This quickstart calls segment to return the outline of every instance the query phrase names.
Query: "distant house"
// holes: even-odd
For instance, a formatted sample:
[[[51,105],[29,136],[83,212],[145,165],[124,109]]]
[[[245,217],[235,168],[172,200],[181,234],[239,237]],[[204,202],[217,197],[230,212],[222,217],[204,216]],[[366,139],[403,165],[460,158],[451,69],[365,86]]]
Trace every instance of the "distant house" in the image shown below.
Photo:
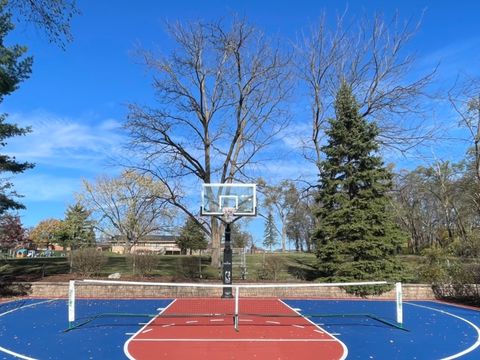
[[[257,245],[252,244],[249,250],[250,253],[253,254],[264,253],[266,252],[265,249],[255,246]]]
[[[181,251],[176,242],[178,236],[172,235],[149,235],[144,238],[131,247],[131,252],[152,252],[156,253],[169,255],[180,254]],[[121,236],[114,236],[108,241],[108,245],[110,245],[112,252],[119,254],[125,254],[126,250],[125,238]]]

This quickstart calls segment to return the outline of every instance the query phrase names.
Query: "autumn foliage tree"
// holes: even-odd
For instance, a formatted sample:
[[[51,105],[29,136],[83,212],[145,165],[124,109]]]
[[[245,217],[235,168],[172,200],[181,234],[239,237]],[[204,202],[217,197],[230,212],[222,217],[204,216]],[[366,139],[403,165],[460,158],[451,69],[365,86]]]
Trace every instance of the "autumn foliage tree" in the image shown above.
[[[30,234],[30,238],[37,246],[42,248],[47,247],[58,241],[60,241],[61,237],[61,233],[63,229],[63,225],[61,220],[51,218],[41,221],[36,227],[31,230]]]
[[[22,224],[19,216],[10,214],[6,214],[0,217],[0,250],[7,250],[12,249],[16,246],[25,242],[28,238],[26,229],[24,228]]]

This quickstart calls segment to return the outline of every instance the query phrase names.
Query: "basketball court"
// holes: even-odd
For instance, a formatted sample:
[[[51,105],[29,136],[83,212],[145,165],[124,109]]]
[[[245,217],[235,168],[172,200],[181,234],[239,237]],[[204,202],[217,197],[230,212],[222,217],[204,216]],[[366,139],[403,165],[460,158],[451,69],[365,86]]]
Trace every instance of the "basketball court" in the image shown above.
[[[232,312],[232,300],[192,298],[188,299],[135,299],[115,300],[77,299],[78,313],[103,313],[111,316],[99,316],[67,332],[68,301],[64,299],[25,299],[0,304],[0,359],[156,359],[160,358],[183,359],[363,359],[480,359],[480,329],[480,318],[478,310],[432,301],[404,301],[405,331],[365,316],[346,316],[368,312],[387,317],[395,305],[390,301],[295,299],[245,299],[240,302],[241,317],[236,331],[232,317],[223,314]],[[188,308],[195,314],[198,308],[223,313],[217,316],[213,314],[185,316]],[[306,317],[301,314],[311,312],[331,314],[323,317]],[[157,316],[148,315],[156,312]]]
[[[195,284],[83,280],[70,281],[67,299],[25,299],[0,303],[0,359],[129,359],[142,360],[165,359],[205,359],[209,360],[240,359],[284,360],[293,359],[313,360],[372,359],[480,359],[480,317],[477,309],[461,307],[434,301],[403,301],[402,285],[383,281],[346,283],[232,284],[232,251],[230,245],[230,224],[242,217],[256,215],[256,189],[254,184],[203,184],[201,215],[214,217],[223,223],[225,231],[225,245],[222,274],[223,284]],[[342,296],[363,286],[383,295],[369,300],[362,298],[347,299]],[[342,298],[325,298],[327,288],[334,288]]]

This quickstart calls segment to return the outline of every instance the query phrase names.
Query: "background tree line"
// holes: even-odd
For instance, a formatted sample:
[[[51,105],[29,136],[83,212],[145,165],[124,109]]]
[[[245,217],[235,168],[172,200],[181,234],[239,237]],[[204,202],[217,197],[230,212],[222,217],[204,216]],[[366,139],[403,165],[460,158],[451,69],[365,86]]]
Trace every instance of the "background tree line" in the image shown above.
[[[435,79],[436,66],[421,73],[415,70],[416,61],[409,46],[420,25],[411,19],[404,21],[397,15],[390,19],[377,15],[352,18],[346,12],[330,22],[325,14],[301,36],[285,45],[284,39],[269,37],[246,19],[237,17],[224,21],[199,21],[167,25],[167,32],[174,45],[171,51],[157,53],[143,48],[137,53],[152,75],[153,90],[157,100],[155,106],[130,103],[128,117],[124,125],[129,137],[128,148],[138,156],[119,160],[127,169],[118,178],[104,177],[85,185],[79,200],[85,211],[94,216],[97,229],[109,234],[125,235],[129,247],[150,233],[168,229],[172,218],[179,216],[186,219],[182,234],[184,252],[205,247],[204,235],[212,244],[212,265],[219,265],[222,227],[215,218],[200,218],[187,189],[203,182],[258,182],[263,196],[266,247],[273,247],[279,237],[281,249],[286,251],[288,239],[297,251],[314,251],[323,259],[330,240],[323,230],[327,218],[326,209],[338,210],[340,202],[327,203],[327,197],[345,196],[342,192],[322,193],[329,181],[340,181],[340,177],[363,175],[349,172],[350,157],[338,161],[338,180],[325,177],[327,167],[346,142],[324,146],[332,137],[335,121],[340,118],[337,105],[342,87],[349,89],[355,114],[346,117],[375,128],[372,145],[364,141],[371,154],[392,150],[404,153],[436,139],[438,128],[426,124],[432,102],[428,89]],[[395,175],[392,188],[381,192],[389,201],[389,208],[382,202],[381,209],[394,215],[397,226],[407,235],[400,247],[404,253],[422,254],[429,249],[439,249],[450,255],[473,260],[478,254],[478,215],[480,211],[480,89],[478,78],[462,78],[447,93],[448,100],[470,141],[471,149],[465,159],[456,163],[441,160]],[[257,181],[258,167],[274,141],[286,136],[285,132],[294,116],[289,110],[293,100],[309,104],[310,114],[296,121],[306,129],[302,137],[302,154],[320,176],[320,182],[310,179],[289,179],[275,183]],[[51,41],[63,46],[71,39],[69,24],[77,10],[74,1],[11,1],[2,1],[1,40],[13,29],[10,11],[41,26]],[[4,47],[3,51],[8,55],[2,58],[0,102],[30,76],[32,59],[23,46]],[[23,208],[10,182],[6,178],[0,185],[0,212]],[[51,221],[45,224],[51,235],[42,235],[41,229],[32,230],[33,238],[48,243],[53,232],[57,241],[73,241],[76,230],[52,230],[59,224]],[[31,168],[32,164],[2,155],[0,172],[16,174]],[[28,134],[29,129],[6,123],[6,115],[1,116],[0,133],[3,147],[9,137]],[[72,221],[68,214],[62,223]],[[302,96],[293,96],[300,88]],[[390,185],[389,176],[382,180]],[[363,185],[365,178],[354,186]]]

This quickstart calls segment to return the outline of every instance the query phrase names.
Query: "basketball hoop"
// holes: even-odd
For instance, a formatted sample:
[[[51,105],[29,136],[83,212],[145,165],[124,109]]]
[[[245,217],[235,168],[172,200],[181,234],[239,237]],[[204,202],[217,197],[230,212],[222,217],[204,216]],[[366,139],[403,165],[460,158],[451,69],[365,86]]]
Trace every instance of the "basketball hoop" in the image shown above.
[[[232,207],[225,207],[222,209],[223,213],[223,220],[227,223],[229,224],[233,222],[235,218],[235,211],[236,209]]]
[[[203,183],[201,192],[202,204],[200,208],[200,214],[203,216],[212,216],[221,221],[224,225],[225,237],[225,244],[223,252],[223,258],[222,277],[223,285],[232,285],[232,269],[231,228],[231,224],[244,216],[256,216],[256,184],[215,183]],[[232,287],[228,286],[223,287],[222,298],[233,298]]]

